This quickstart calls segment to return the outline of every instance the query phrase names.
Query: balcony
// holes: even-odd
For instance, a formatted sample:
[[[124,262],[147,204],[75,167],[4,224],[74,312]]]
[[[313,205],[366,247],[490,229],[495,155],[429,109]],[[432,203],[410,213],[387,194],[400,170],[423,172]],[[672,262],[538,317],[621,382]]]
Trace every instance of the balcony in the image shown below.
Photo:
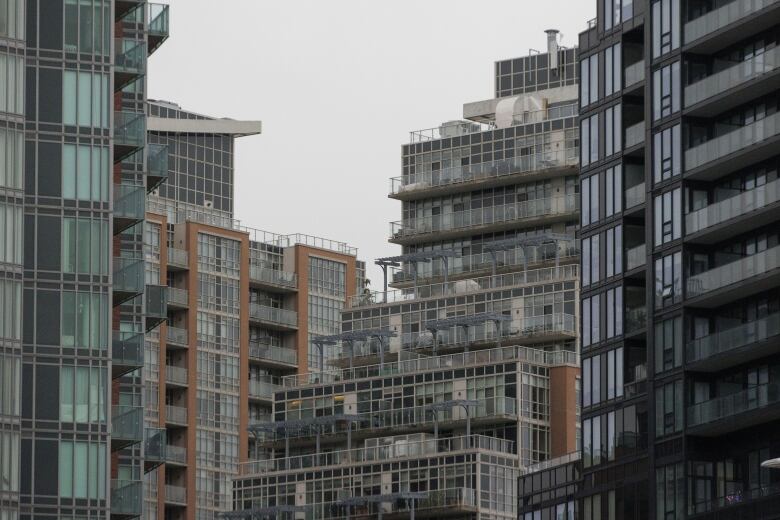
[[[754,123],[740,127],[724,135],[717,137],[685,151],[685,164],[686,178],[698,180],[714,180],[735,171],[760,162],[777,154],[778,135],[780,134],[780,111]]]
[[[166,343],[168,347],[175,346],[183,347],[185,348],[189,346],[188,335],[187,329],[179,328],[169,325],[167,326]]]
[[[163,322],[167,320],[167,293],[168,287],[159,285],[146,285],[146,306],[145,323],[147,332],[155,328]]]
[[[454,212],[424,217],[409,218],[401,222],[394,222],[390,224],[391,232],[390,241],[399,244],[412,244],[422,236],[436,234],[437,240],[441,240],[483,232],[492,232],[515,228],[519,225],[528,226],[540,225],[569,219],[579,210],[579,198],[573,194],[566,196],[532,200],[503,205]]]
[[[645,63],[643,59],[626,67],[624,71],[624,91],[633,90],[632,87],[637,86],[645,80]]]
[[[144,5],[144,0],[115,0],[115,16],[114,20],[118,22],[126,16],[135,9]]]
[[[167,180],[169,173],[169,153],[167,145],[151,144],[147,144],[147,184],[146,188],[148,193],[154,190],[161,184]]]
[[[188,410],[186,407],[171,405],[166,405],[165,409],[166,415],[166,424],[169,426],[175,425],[182,426],[188,426]]]
[[[627,250],[626,253],[626,272],[630,271],[646,265],[646,257],[647,255],[645,243],[638,246]]]
[[[249,311],[249,317],[251,321],[261,324],[267,327],[279,330],[297,330],[297,325],[298,317],[297,312],[290,310],[277,308],[251,303]]]
[[[143,407],[139,406],[120,405],[116,405],[112,407],[112,420],[111,443],[112,451],[116,451],[125,447],[135,444],[143,442],[144,438],[144,428]]]
[[[780,407],[776,406],[780,401],[780,385],[773,383],[755,386],[733,394],[690,405],[687,411],[688,434],[704,436],[718,436],[744,429],[759,423],[766,423],[780,418]]]
[[[780,180],[776,180],[746,191],[725,200],[709,205],[699,210],[690,213],[685,217],[686,229],[686,241],[693,243],[711,244],[737,236],[750,230],[766,225],[780,218]]]
[[[114,161],[118,162],[146,146],[146,117],[144,113],[134,112],[124,112],[116,111],[114,115]]]
[[[167,445],[166,450],[167,455],[166,462],[168,464],[174,464],[180,466],[187,466],[187,451],[186,447],[177,446],[173,445]]]
[[[297,288],[297,275],[293,273],[271,269],[255,265],[250,265],[250,284],[256,286],[263,288],[268,288],[275,290],[295,291]]]
[[[280,385],[267,380],[249,379],[249,396],[250,400],[273,401],[274,393],[284,388]]]
[[[144,260],[142,259],[119,257],[115,257],[113,261],[113,305],[116,306],[121,304],[144,293],[145,286],[144,283]]]
[[[484,188],[529,180],[538,177],[550,177],[550,170],[558,169],[577,168],[579,153],[578,147],[569,147],[561,150],[544,152],[518,157],[471,165],[454,166],[390,179],[391,185],[390,197],[402,200],[407,200],[422,196],[437,196],[464,190],[474,184]]]
[[[120,91],[124,87],[142,77],[146,71],[146,60],[147,54],[145,42],[119,38],[114,40],[115,63],[114,76],[115,83],[114,88],[116,92]]]
[[[644,182],[641,183],[626,189],[625,194],[625,207],[626,211],[645,203],[646,197],[646,187]]]
[[[693,340],[686,347],[686,362],[691,370],[711,372],[721,370],[730,366],[749,362],[776,353],[780,343],[780,314],[776,313],[754,321],[749,322]]]
[[[167,430],[163,428],[146,428],[145,432],[144,451],[144,472],[147,473],[164,463],[167,462]]]
[[[633,334],[646,330],[648,316],[646,307],[637,307],[635,308],[626,308],[625,315],[625,331],[626,335]]]
[[[644,143],[645,139],[645,122],[643,121],[626,128],[625,134],[624,149],[627,150]]]
[[[167,294],[167,302],[168,308],[179,309],[187,309],[189,305],[189,294],[188,290],[178,288],[168,287]]]
[[[111,479],[111,502],[110,515],[112,519],[126,519],[140,517],[143,511],[143,481],[123,480]]]
[[[112,352],[112,378],[115,379],[141,368],[144,366],[144,335],[140,333],[132,332],[113,331]]]
[[[692,84],[685,88],[685,105],[687,115],[699,117],[711,117],[736,107],[750,99],[756,99],[778,89],[780,83],[780,48],[775,47],[758,56],[732,65]]]
[[[169,365],[165,365],[165,375],[166,385],[172,386],[187,387],[188,385],[188,372],[187,368]]]
[[[780,0],[735,0],[688,22],[684,26],[684,43],[688,51],[699,53],[711,53],[735,43],[744,37],[746,33],[757,34],[777,23],[780,19]]]
[[[708,308],[720,306],[735,300],[747,297],[765,290],[780,283],[780,245],[690,277],[687,283],[687,298],[686,303],[694,306]]]
[[[146,208],[145,202],[146,198],[146,194],[143,186],[139,186],[126,184],[114,184],[113,232],[116,235],[129,228],[144,221]]]
[[[148,23],[147,27],[149,46],[149,54],[151,55],[169,36],[169,6],[164,4],[156,4],[148,3],[149,10]]]
[[[187,488],[179,486],[165,484],[165,505],[182,506],[187,506]]]
[[[172,247],[168,247],[168,259],[167,261],[169,270],[174,271],[183,271],[188,269],[188,251]]]
[[[254,342],[250,340],[249,349],[249,360],[265,364],[279,365],[285,368],[297,367],[298,360],[297,351],[292,349],[275,346],[259,342]]]

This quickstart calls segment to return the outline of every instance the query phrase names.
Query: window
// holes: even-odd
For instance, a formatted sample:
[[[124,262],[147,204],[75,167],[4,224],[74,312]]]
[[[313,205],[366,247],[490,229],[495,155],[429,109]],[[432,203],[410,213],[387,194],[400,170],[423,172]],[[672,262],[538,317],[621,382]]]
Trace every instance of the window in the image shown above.
[[[23,56],[0,53],[0,112],[4,112],[22,115],[24,114],[24,87],[25,69]],[[2,9],[2,3],[0,3],[0,9]]]
[[[102,294],[82,292],[62,292],[62,336],[61,345],[65,347],[87,349],[106,349],[108,345],[109,324],[108,315],[108,299],[106,294]]]
[[[605,50],[605,95],[608,96],[617,93],[621,90],[622,67],[621,50],[621,44],[619,43],[610,47]]]
[[[655,331],[654,345],[655,355],[655,371],[658,373],[682,366],[682,317],[677,317],[655,324]]]
[[[70,52],[76,52],[89,54],[108,55],[110,51],[109,39],[111,34],[110,15],[110,2],[103,0],[65,0],[65,51]]]
[[[602,402],[623,396],[624,381],[623,376],[623,347],[583,360],[583,406],[595,406]],[[606,382],[606,386],[602,383]]]
[[[682,253],[678,252],[663,257],[655,261],[655,308],[658,309],[681,302],[682,298]]]
[[[684,397],[683,392],[683,384],[682,379],[656,387],[656,436],[660,437],[678,432],[682,430]]]
[[[82,442],[62,441],[59,447],[59,493],[61,497],[70,498],[106,499],[106,444]]]
[[[654,181],[656,184],[681,174],[681,147],[680,124],[655,134],[653,142],[653,163]]]
[[[63,148],[62,165],[62,192],[63,198],[70,199],[100,201],[106,202],[109,198],[108,194],[110,178],[109,151],[107,147],[95,147],[65,144]]]
[[[656,468],[656,520],[677,520],[686,517],[686,511],[684,503],[684,495],[686,482],[683,472],[683,463],[679,463]]]
[[[600,238],[598,234],[591,237],[582,239],[582,286],[584,287],[600,281]]]
[[[22,132],[15,131],[10,129],[0,128],[0,187],[16,189],[23,189],[22,181],[22,177],[24,161],[24,136]]]
[[[20,246],[23,238],[22,231],[22,222],[23,218],[22,207],[0,202],[0,263],[9,263],[22,264],[22,249]]]
[[[585,226],[596,223],[599,219],[599,176],[598,174],[582,180],[581,188],[582,194],[581,215],[582,225]]]
[[[621,106],[619,104],[609,108],[605,112],[605,157],[608,157],[622,150],[622,125]]]
[[[0,0],[0,37],[24,40],[24,8],[22,0]]]
[[[109,113],[111,98],[109,94],[109,76],[105,74],[94,74],[87,72],[79,72],[66,70],[63,74],[63,122],[67,125],[75,125],[87,127],[109,128]]]
[[[581,84],[580,103],[583,108],[584,107],[598,100],[598,80],[599,76],[598,65],[598,54],[580,60],[581,76],[580,86]]]
[[[96,274],[108,274],[108,257],[110,253],[110,238],[108,221],[67,217],[63,219],[62,258],[63,271],[67,273]]]
[[[681,220],[682,216],[681,203],[681,188],[676,188],[654,198],[654,241],[656,247],[681,238]]]
[[[63,366],[61,371],[60,384],[60,421],[65,422],[87,423],[102,422],[106,421],[106,370],[99,368]]]
[[[653,119],[657,120],[671,115],[680,111],[680,62],[678,61],[653,71]]]
[[[606,338],[609,339],[619,336],[623,334],[623,291],[622,286],[608,290],[606,293],[606,315],[607,323]]]
[[[653,57],[657,58],[672,51],[680,47],[680,4],[679,0],[656,0],[652,6]]]
[[[605,205],[605,216],[609,217],[622,211],[622,200],[623,196],[622,177],[622,166],[618,165],[606,170],[605,175],[605,190],[606,194]]]
[[[595,295],[590,298],[584,298],[582,301],[582,319],[583,341],[583,347],[595,344],[601,341],[600,324],[600,295]]]
[[[599,133],[598,124],[599,114],[581,120],[581,158],[582,166],[587,166],[599,160]]]

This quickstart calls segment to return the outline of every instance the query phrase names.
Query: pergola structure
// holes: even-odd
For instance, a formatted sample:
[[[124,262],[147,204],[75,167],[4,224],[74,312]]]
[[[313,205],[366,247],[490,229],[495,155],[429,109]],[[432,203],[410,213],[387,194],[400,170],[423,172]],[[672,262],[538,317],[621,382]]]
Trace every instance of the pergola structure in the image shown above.
[[[438,345],[438,332],[444,330],[455,327],[463,327],[468,340],[468,328],[475,325],[479,325],[488,322],[493,322],[496,330],[498,344],[499,348],[501,344],[501,322],[511,321],[511,316],[503,314],[491,312],[487,312],[466,316],[459,316],[425,323],[425,328],[433,334],[433,352],[435,356]],[[468,352],[468,341],[463,351]]]
[[[316,336],[311,339],[312,343],[319,348],[321,374],[324,372],[324,358],[323,353],[324,349],[324,345],[334,345],[340,342],[345,343],[349,346],[350,362],[350,368],[353,368],[354,356],[354,342],[359,341],[365,341],[378,338],[379,342],[380,367],[384,365],[385,339],[397,336],[396,332],[386,329],[371,329],[369,330],[350,331],[335,335],[325,336]]]
[[[521,248],[523,253],[524,271],[524,282],[527,281],[527,271],[529,252],[534,248],[539,248],[548,245],[555,245],[555,262],[556,272],[558,271],[559,263],[559,253],[557,245],[561,242],[571,242],[576,239],[568,234],[552,233],[544,233],[537,235],[507,239],[487,244],[483,246],[483,251],[490,253],[492,262],[492,276],[494,281],[497,273],[497,260],[496,253],[500,251],[505,251],[517,248]]]
[[[407,263],[411,263],[415,290],[416,290],[418,277],[417,268],[417,264],[421,262],[430,262],[435,259],[441,258],[444,264],[444,282],[447,283],[448,279],[448,273],[449,259],[460,256],[461,254],[452,249],[446,250],[424,251],[405,254],[398,256],[381,258],[376,260],[375,264],[379,266],[383,269],[384,279],[384,292],[386,293],[388,289],[388,282],[387,271],[388,267],[399,267],[402,262]]]
[[[276,506],[261,507],[229,512],[223,512],[218,515],[221,518],[228,520],[274,520],[298,512],[306,512],[312,507],[308,505],[297,506],[293,505],[280,505]]]
[[[410,520],[415,520],[415,500],[424,499],[428,497],[428,492],[401,492],[392,494],[376,495],[366,495],[344,499],[338,502],[338,505],[346,506],[346,518],[350,519],[350,508],[353,506],[358,506],[370,503],[380,503],[395,502],[401,500],[408,501],[410,509]],[[380,520],[383,518],[383,513],[380,507],[376,517]]]
[[[297,432],[306,429],[314,428],[316,433],[316,455],[320,456],[320,450],[321,426],[330,425],[346,422],[348,426],[347,431],[347,444],[351,449],[351,425],[361,420],[360,416],[352,414],[341,414],[335,415],[272,422],[256,423],[252,424],[248,427],[248,431],[257,441],[261,433],[271,433],[276,435],[282,432],[285,438],[285,458],[289,458],[289,449],[290,433]]]
[[[471,433],[471,420],[470,409],[469,407],[478,405],[478,400],[462,399],[457,399],[440,402],[430,404],[425,407],[425,412],[432,412],[434,416],[434,438],[438,441],[438,419],[437,412],[449,410],[458,406],[463,407],[466,414],[467,423],[466,424],[466,435],[467,439],[470,439]]]

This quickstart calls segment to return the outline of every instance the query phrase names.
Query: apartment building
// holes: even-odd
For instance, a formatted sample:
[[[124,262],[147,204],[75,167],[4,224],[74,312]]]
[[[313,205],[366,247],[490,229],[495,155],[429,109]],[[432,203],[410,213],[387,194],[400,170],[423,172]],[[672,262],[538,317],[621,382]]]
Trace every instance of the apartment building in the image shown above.
[[[331,351],[330,362],[310,364],[310,370],[283,378],[283,387],[273,394],[273,419],[250,424],[251,434],[273,454],[244,464],[234,486],[234,518],[266,515],[287,518],[410,518],[517,519],[517,481],[530,465],[577,451],[579,268],[574,233],[579,215],[576,50],[559,48],[554,31],[549,38],[549,52],[496,63],[496,98],[463,105],[464,120],[447,122],[432,130],[414,131],[402,149],[402,176],[392,179],[390,197],[401,202],[403,220],[390,224],[390,242],[401,246],[401,255],[376,260],[384,271],[383,290],[352,293],[341,315],[341,332],[313,338],[318,351]]]
[[[583,481],[580,496],[583,519],[777,518],[780,514],[780,474],[760,466],[763,461],[780,455],[777,431],[780,403],[777,349],[780,276],[778,260],[778,128],[777,50],[780,4],[774,1],[610,0],[598,4],[598,16],[580,36],[580,70],[582,235]]]
[[[144,115],[147,59],[168,36],[168,7],[140,1],[75,1],[11,0],[0,3],[0,230],[0,458],[0,518],[98,518],[139,516],[142,504],[142,475],[163,460],[156,448],[161,430],[143,430],[142,394],[143,336],[165,319],[164,288],[145,281],[142,242],[145,195],[161,180],[155,176],[152,150],[147,146]]]
[[[270,418],[272,397],[285,375],[308,370],[310,333],[329,334],[339,332],[339,313],[363,279],[365,268],[353,246],[308,235],[281,235],[249,228],[234,218],[234,173],[235,139],[260,133],[261,122],[218,119],[190,112],[170,102],[149,101],[148,140],[167,152],[167,180],[149,196],[144,243],[148,276],[167,287],[167,323],[146,338],[146,422],[150,427],[166,429],[166,465],[147,475],[146,510],[147,518],[190,519],[216,518],[231,507],[231,484],[240,464],[267,451],[249,436],[249,424]]]

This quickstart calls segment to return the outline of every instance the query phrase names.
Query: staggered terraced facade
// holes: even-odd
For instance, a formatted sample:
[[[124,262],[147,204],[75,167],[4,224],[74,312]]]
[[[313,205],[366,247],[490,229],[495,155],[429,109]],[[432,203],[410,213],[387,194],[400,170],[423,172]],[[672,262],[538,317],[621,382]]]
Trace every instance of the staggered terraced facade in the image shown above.
[[[350,294],[348,307],[341,313],[341,332],[313,339],[316,346],[332,351],[331,362],[282,379],[284,387],[273,394],[273,418],[251,424],[250,431],[272,454],[244,464],[234,486],[234,516],[271,515],[287,518],[374,518],[445,517],[468,519],[515,519],[518,513],[517,480],[528,466],[577,450],[579,268],[574,234],[579,216],[576,50],[558,48],[552,35],[551,52],[496,63],[497,87],[508,74],[511,95],[463,106],[465,121],[453,121],[431,130],[414,132],[402,151],[402,176],[392,179],[390,197],[402,202],[402,220],[391,224],[390,242],[402,245],[402,255],[378,260],[394,288]]]
[[[780,474],[761,467],[761,462],[780,455],[777,433],[780,404],[777,346],[780,304],[778,250],[778,72],[777,49],[780,1],[612,0],[599,2],[598,17],[580,37],[581,105],[583,427],[581,519],[778,518],[780,509]]]

